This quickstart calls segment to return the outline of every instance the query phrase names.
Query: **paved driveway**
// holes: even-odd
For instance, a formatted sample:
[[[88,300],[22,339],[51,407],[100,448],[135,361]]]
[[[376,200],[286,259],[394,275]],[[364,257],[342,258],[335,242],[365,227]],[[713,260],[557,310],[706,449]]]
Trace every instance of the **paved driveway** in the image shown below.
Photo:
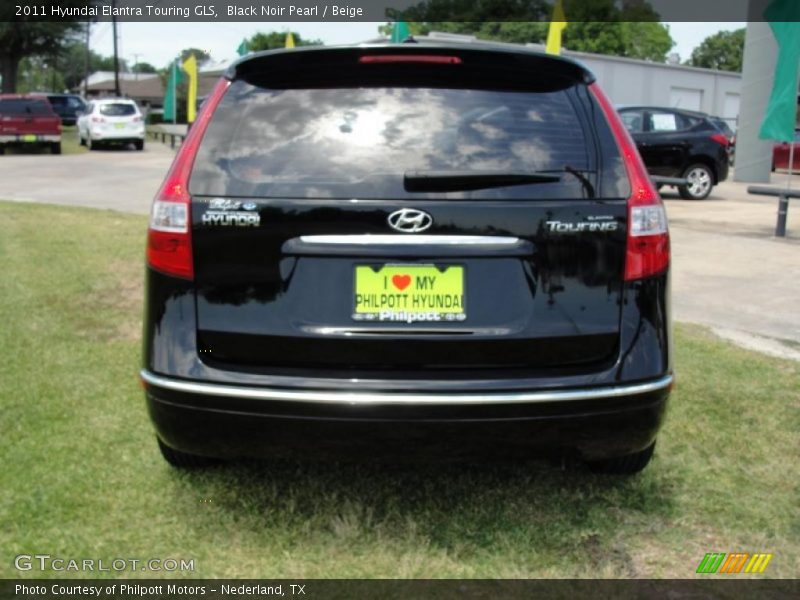
[[[175,154],[166,145],[148,140],[142,152],[120,149],[98,150],[81,154],[69,155],[30,154],[0,156],[0,199],[54,203],[115,210],[144,214],[149,212],[151,202]]]
[[[675,319],[709,325],[720,335],[766,352],[800,360],[800,201],[794,201],[789,212],[789,235],[784,241],[773,238],[777,201],[771,198],[748,196],[745,183],[725,182],[716,188],[710,198],[702,202],[685,201],[666,189],[664,194],[671,225],[673,256],[673,306]],[[111,150],[68,156],[0,156],[0,199],[47,202],[147,214],[151,200],[172,159],[173,153],[168,146],[149,141],[145,152]],[[800,189],[799,176],[794,186]]]

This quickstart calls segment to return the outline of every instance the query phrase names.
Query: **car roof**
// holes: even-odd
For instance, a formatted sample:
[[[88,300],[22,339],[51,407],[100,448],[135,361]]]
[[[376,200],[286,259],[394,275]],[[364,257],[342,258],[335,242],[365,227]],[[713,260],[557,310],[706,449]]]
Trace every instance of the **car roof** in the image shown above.
[[[0,100],[12,100],[14,99],[19,100],[23,99],[39,101],[44,101],[43,97],[30,94],[25,94],[8,93],[4,94],[0,94]]]
[[[71,96],[80,97],[79,94],[67,93],[49,92],[35,91],[28,94],[35,96],[58,96],[69,97]]]
[[[710,118],[710,115],[704,112],[674,107],[664,106],[642,105],[616,105],[616,111],[633,109],[640,110],[662,110],[676,112],[687,115],[703,118]]]
[[[127,98],[107,97],[102,98],[95,98],[90,100],[91,102],[96,103],[122,103],[137,104],[133,99]]]
[[[558,55],[547,54],[538,49],[524,46],[513,46],[485,41],[473,41],[467,42],[452,40],[431,42],[426,40],[409,43],[372,43],[331,46],[306,46],[289,49],[276,49],[253,53],[240,58],[231,64],[225,74],[227,78],[234,79],[260,62],[294,63],[299,57],[312,55],[323,57],[345,57],[349,54],[356,56],[375,54],[445,54],[449,51],[457,51],[463,55],[504,57],[510,60],[525,61],[534,64],[546,65],[549,69],[558,70],[561,75],[570,76],[589,85],[595,81],[595,75],[580,61]]]

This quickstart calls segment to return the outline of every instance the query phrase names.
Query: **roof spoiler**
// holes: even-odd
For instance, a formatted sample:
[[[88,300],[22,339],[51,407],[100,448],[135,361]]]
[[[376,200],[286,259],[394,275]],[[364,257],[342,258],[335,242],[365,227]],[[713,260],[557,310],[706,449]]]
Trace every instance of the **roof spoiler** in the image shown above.
[[[290,49],[281,49],[259,52],[240,58],[228,67],[224,75],[229,80],[239,79],[249,73],[268,69],[298,69],[313,63],[319,65],[341,65],[351,63],[356,66],[362,57],[369,56],[407,55],[458,56],[465,65],[496,67],[499,59],[506,68],[525,70],[533,70],[566,78],[589,85],[595,81],[595,75],[580,62],[569,58],[547,54],[522,46],[516,48],[478,47],[461,44],[420,42],[413,44],[374,44],[350,46],[312,46]]]

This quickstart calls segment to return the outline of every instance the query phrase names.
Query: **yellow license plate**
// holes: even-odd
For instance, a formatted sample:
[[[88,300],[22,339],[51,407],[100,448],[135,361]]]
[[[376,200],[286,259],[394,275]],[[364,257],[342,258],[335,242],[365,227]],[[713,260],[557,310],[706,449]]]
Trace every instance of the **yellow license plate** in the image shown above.
[[[115,124],[115,126],[117,129],[121,129],[125,128],[126,124],[124,123],[119,123]]]
[[[433,265],[399,265],[376,267],[361,265],[355,267],[355,298],[353,319],[362,321],[419,322],[462,321],[466,319],[464,290],[464,267],[459,265],[448,265],[440,267]]]
[[[38,138],[37,135],[29,134],[21,136],[21,140],[24,142],[36,142]]]

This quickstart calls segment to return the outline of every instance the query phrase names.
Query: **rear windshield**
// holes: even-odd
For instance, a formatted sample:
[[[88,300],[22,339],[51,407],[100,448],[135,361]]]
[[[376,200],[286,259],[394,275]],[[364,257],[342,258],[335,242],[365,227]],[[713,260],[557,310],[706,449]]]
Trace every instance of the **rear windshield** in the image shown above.
[[[404,174],[416,171],[481,171],[523,173],[564,170],[565,165],[582,172],[592,169],[590,148],[573,89],[541,92],[421,87],[366,87],[298,89],[267,89],[239,81],[234,82],[213,116],[196,159],[190,189],[196,195],[247,196],[298,198],[402,198],[406,197],[511,198],[582,197],[583,189],[577,178],[566,174],[561,182],[456,192],[406,192],[403,182]]]
[[[135,115],[137,111],[134,105],[127,103],[116,103],[112,104],[99,104],[99,113],[106,116],[126,116]]]
[[[0,114],[11,116],[28,116],[32,115],[41,116],[52,116],[53,112],[49,104],[44,99],[0,99]]]

